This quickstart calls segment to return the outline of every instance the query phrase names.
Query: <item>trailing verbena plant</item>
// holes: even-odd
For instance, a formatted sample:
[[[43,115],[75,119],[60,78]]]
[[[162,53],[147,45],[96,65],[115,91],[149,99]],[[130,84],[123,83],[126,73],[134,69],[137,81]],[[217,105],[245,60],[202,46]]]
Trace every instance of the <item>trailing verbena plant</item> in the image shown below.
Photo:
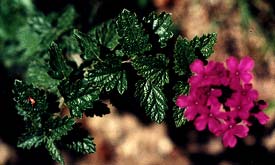
[[[107,115],[110,111],[104,101],[108,99],[112,100],[113,96],[126,95],[135,98],[140,104],[140,109],[144,109],[145,113],[152,121],[160,123],[168,119],[173,119],[176,126],[181,127],[186,121],[182,107],[175,106],[175,102],[178,96],[187,95],[189,91],[188,79],[192,74],[189,66],[196,58],[207,64],[207,58],[212,54],[217,35],[213,33],[194,38],[190,40],[180,35],[177,31],[170,14],[153,12],[142,19],[133,12],[125,9],[115,18],[102,23],[90,29],[89,33],[84,33],[74,28],[73,24],[76,14],[73,8],[68,7],[62,15],[51,15],[47,17],[43,15],[32,17],[20,34],[19,45],[21,45],[29,63],[23,80],[15,80],[13,91],[17,109],[25,122],[26,126],[25,132],[19,139],[17,146],[28,149],[44,146],[55,161],[64,164],[64,160],[59,149],[67,149],[85,154],[95,152],[96,147],[90,134],[83,129],[79,120],[86,116],[90,117]]]

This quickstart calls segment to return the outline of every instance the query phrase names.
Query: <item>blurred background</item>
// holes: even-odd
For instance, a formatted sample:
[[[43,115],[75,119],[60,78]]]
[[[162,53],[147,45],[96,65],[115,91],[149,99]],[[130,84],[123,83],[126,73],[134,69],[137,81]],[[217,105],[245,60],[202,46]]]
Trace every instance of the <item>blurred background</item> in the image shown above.
[[[53,12],[60,12],[68,5],[73,5],[79,16],[76,22],[77,28],[83,31],[88,31],[91,27],[118,15],[123,8],[131,10],[143,17],[152,11],[165,11],[171,13],[174,20],[181,34],[190,40],[197,35],[200,36],[206,33],[217,32],[218,38],[214,54],[209,58],[212,60],[223,61],[230,56],[242,57],[248,55],[252,57],[255,61],[253,86],[259,91],[260,97],[269,103],[269,108],[265,111],[270,117],[270,121],[265,126],[257,125],[252,126],[248,137],[239,140],[237,146],[232,149],[224,148],[220,138],[215,137],[206,131],[198,132],[194,128],[191,122],[177,129],[172,123],[154,124],[130,109],[116,108],[111,105],[112,113],[103,117],[86,118],[82,121],[94,138],[97,146],[97,153],[83,156],[63,151],[67,164],[86,165],[90,164],[101,165],[126,165],[130,164],[145,165],[187,165],[191,164],[229,165],[256,164],[264,165],[275,164],[275,29],[275,2],[270,0],[130,0],[81,0],[58,0],[54,1],[40,0],[0,0],[0,101],[1,105],[0,114],[0,164],[55,164],[43,148],[31,150],[23,150],[16,147],[17,138],[23,130],[22,122],[15,109],[11,94],[11,87],[15,78],[20,78],[24,71],[24,62],[20,63],[14,53],[16,48],[16,38],[18,34],[18,29],[26,23],[26,19],[33,14],[35,10],[47,15]]]

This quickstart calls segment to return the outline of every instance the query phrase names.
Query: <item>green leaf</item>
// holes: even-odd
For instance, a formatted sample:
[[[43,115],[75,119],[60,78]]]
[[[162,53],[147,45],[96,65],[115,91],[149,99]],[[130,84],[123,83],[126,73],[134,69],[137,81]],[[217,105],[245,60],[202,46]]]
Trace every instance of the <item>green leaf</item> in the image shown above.
[[[184,109],[182,109],[175,105],[173,108],[173,117],[176,127],[180,127],[186,123],[187,121],[185,117],[184,116]],[[177,98],[180,95],[184,95],[188,93],[189,91],[189,86],[188,82],[179,81],[174,85],[173,89],[175,92],[175,97],[173,99],[175,103]]]
[[[127,83],[128,84],[126,75],[126,71],[125,70],[121,72],[120,71],[120,75],[119,80],[117,86],[117,88],[118,92],[122,95],[127,89],[127,85],[128,87]]]
[[[123,69],[119,66],[114,66],[116,65],[109,66],[99,65],[93,70],[89,71],[88,75],[87,76],[88,81],[96,85],[97,86],[104,88],[106,91],[110,91],[114,89],[116,87],[118,92],[121,94],[123,94],[127,89],[127,82],[126,71],[124,70],[120,70]]]
[[[85,34],[77,30],[74,30],[74,34],[76,38],[78,41],[80,47],[82,51],[82,56],[84,60],[89,60],[100,59],[99,57],[100,53],[100,49],[98,45],[97,46],[97,41],[91,36],[89,34]]]
[[[88,83],[88,81],[81,79],[83,80],[78,80],[75,82],[71,82],[67,80],[62,81],[60,85],[58,86],[60,93],[64,98],[66,103],[70,110],[73,117],[77,117],[80,118],[82,117],[82,113],[88,109],[94,108],[93,107],[93,102],[97,101],[99,99],[100,89]]]
[[[101,24],[92,29],[89,33],[90,36],[94,38],[98,45],[101,45],[105,47],[111,49],[109,50],[114,50],[117,45],[119,44],[119,40],[120,38],[116,29],[116,25],[113,21],[109,21]]]
[[[174,62],[175,66],[174,67],[175,73],[176,73],[180,76],[184,75],[188,75],[191,73],[189,67],[189,66],[197,57],[194,52],[195,52],[193,48],[191,47],[189,42],[186,38],[182,38],[180,35],[177,39],[174,50]]]
[[[155,34],[160,38],[158,40],[160,44],[161,49],[167,45],[166,43],[169,39],[173,37],[173,31],[172,31],[174,28],[172,19],[171,14],[170,14],[163,12],[159,14],[155,13],[157,12],[151,12],[148,17],[143,19],[145,22],[150,25]]]
[[[217,35],[216,33],[212,33],[210,34],[204,35],[200,37],[197,37],[197,36],[193,38],[190,42],[190,46],[195,50],[200,50],[200,51],[205,59],[209,57],[214,51],[214,46],[217,40]]]
[[[50,67],[51,67],[48,73],[52,78],[56,79],[61,80],[69,76],[72,71],[72,68],[66,64],[66,59],[62,54],[61,50],[58,48],[57,44],[53,43],[52,43],[49,49],[50,59]]]
[[[174,90],[176,95],[183,95],[188,93],[189,91],[189,86],[188,82],[178,81],[177,81],[174,86],[173,89]]]
[[[73,31],[68,35],[61,36],[61,42],[60,40],[59,45],[60,49],[65,51],[65,54],[71,55],[75,55],[76,54],[80,55],[81,53],[80,47],[78,41],[75,36],[73,32]]]
[[[166,101],[165,95],[164,94],[159,86],[153,84],[149,81],[139,81],[136,85],[136,91],[135,95],[140,99],[140,103],[145,109],[146,114],[154,121],[158,123],[161,123],[165,118],[165,112],[168,108]]]
[[[19,109],[20,115],[24,115],[24,120],[27,121],[40,120],[40,116],[47,113],[48,104],[47,101],[47,95],[46,91],[36,88],[35,89],[32,85],[28,85],[19,80],[15,80],[13,90],[14,100],[16,103],[17,109]],[[38,127],[40,123],[35,123],[33,124],[37,124]]]
[[[119,14],[119,15],[116,20],[117,27],[118,33],[121,38],[120,41],[122,49],[125,55],[129,56],[131,57],[139,54],[143,54],[145,52],[150,50],[152,46],[149,42],[149,36],[146,34],[142,25],[139,21],[135,13],[133,13],[125,9]]]
[[[49,67],[47,63],[46,64],[44,59],[37,59],[32,61],[31,61],[27,70],[24,77],[25,81],[31,84],[35,87],[44,89],[50,92],[58,94],[57,93],[58,91],[57,86],[59,82],[60,81],[51,78],[48,73]]]
[[[93,139],[90,135],[90,133],[79,124],[77,125],[75,125],[74,129],[70,131],[68,135],[64,136],[61,141],[62,143],[61,145],[68,149],[81,153],[85,154],[94,153],[96,149],[94,144]]]
[[[70,149],[83,154],[87,154],[94,153],[96,150],[96,146],[93,141],[93,138],[90,136],[86,136],[88,137],[85,137],[81,139],[74,139],[68,144],[65,145]]]
[[[30,149],[33,147],[35,148],[42,145],[44,143],[45,139],[43,136],[39,136],[35,134],[31,133],[33,134],[25,134],[19,138],[17,145],[17,147],[23,148]]]
[[[180,127],[184,125],[187,121],[187,120],[184,116],[184,110],[178,107],[173,107],[173,117],[176,127]]]
[[[202,58],[207,59],[214,51],[214,44],[216,43],[217,37],[216,33],[211,33],[213,34],[204,35],[201,37],[195,37],[189,42],[186,38],[182,38],[180,35],[177,39],[177,40],[174,51],[174,61],[175,67],[174,65],[175,74],[176,72],[179,76],[192,74],[191,73],[189,67],[189,66],[195,59],[200,58]],[[201,55],[197,52],[198,50],[200,54],[201,52],[202,57],[199,56]]]
[[[48,139],[46,145],[47,146],[45,146],[52,158],[54,160],[62,164],[62,165],[64,164],[64,160],[62,156],[60,151],[58,149],[54,143],[55,142],[51,139]]]
[[[65,118],[57,117],[55,118],[51,118],[48,122],[48,126],[50,129],[47,135],[47,136],[55,141],[55,140],[59,140],[63,137],[62,136],[69,134],[67,133],[72,130],[75,123],[75,122],[74,118],[64,117]]]
[[[151,56],[147,56],[136,58],[132,63],[132,64],[136,71],[137,69],[138,74],[145,78],[146,80],[151,82],[153,84],[158,86],[162,86],[167,83],[169,83],[169,79],[168,70],[167,66],[169,61],[163,54],[158,54],[158,56],[157,57]]]

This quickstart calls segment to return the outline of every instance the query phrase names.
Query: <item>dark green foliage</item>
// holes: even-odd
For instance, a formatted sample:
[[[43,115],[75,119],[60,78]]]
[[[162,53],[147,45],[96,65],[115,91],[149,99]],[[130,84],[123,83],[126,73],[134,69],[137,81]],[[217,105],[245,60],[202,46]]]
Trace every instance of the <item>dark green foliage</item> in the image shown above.
[[[165,112],[168,108],[166,101],[166,98],[160,87],[157,85],[151,83],[153,82],[147,81],[139,81],[136,85],[137,89],[136,91],[136,95],[140,100],[141,105],[144,107],[145,107],[146,113],[153,121],[160,123],[165,119]]]
[[[204,35],[200,37],[197,36],[193,38],[190,42],[190,46],[196,51],[197,50],[199,50],[201,54],[202,53],[204,59],[208,58],[214,51],[214,44],[216,43],[217,39],[217,35],[216,33],[212,33],[210,34]]]
[[[41,90],[30,85],[25,84],[18,80],[14,82],[15,84],[13,92],[14,94],[14,100],[16,101],[19,115],[22,116],[26,123],[26,131],[20,138],[18,142],[18,147],[26,148],[29,149],[33,147],[35,148],[39,146],[44,145],[49,152],[53,159],[60,163],[64,163],[62,156],[55,143],[60,143],[61,138],[68,134],[72,130],[75,123],[75,119],[68,117],[64,117],[62,118],[53,114],[49,113],[48,105],[47,101],[48,93],[43,90]],[[84,154],[85,153],[89,153],[94,151],[94,147],[89,140],[83,139],[83,143],[77,142],[79,143],[74,144],[74,149],[81,150],[85,150]],[[73,104],[72,100],[69,105]],[[74,139],[70,139],[73,141]],[[81,106],[81,104],[78,105]]]
[[[74,82],[71,82],[67,80],[62,81],[58,87],[61,95],[64,97],[65,104],[69,107],[72,116],[75,117],[81,118],[82,117],[82,113],[88,109],[93,108],[93,102],[98,100],[99,98],[99,94],[100,92],[98,88],[89,84],[89,82],[83,79],[84,80],[78,80]]]
[[[98,45],[105,47],[111,50],[114,50],[117,45],[119,44],[119,40],[120,38],[117,31],[116,26],[116,25],[113,21],[109,21],[105,23],[103,23],[101,24],[91,30],[89,34],[91,34],[90,35]]]
[[[87,137],[86,137],[82,139],[71,141],[71,143],[66,145],[68,148],[77,152],[85,154],[94,153],[96,149],[95,148],[95,144],[93,142],[93,138],[89,136]]]
[[[49,113],[47,98],[48,98],[48,93],[41,89],[35,88],[31,85],[25,84],[18,80],[16,80],[14,85],[14,89],[13,91],[14,95],[14,99],[16,103],[18,110],[19,115],[21,115],[26,123],[26,131],[20,138],[18,142],[18,147],[26,148],[29,149],[33,147],[35,148],[39,146],[44,145],[49,152],[53,159],[57,161],[62,163],[63,159],[60,153],[56,147],[55,142],[59,141],[62,137],[68,134],[68,132],[72,130],[75,123],[75,119],[68,117],[64,117],[62,118],[53,114]]]
[[[73,69],[66,64],[66,60],[63,56],[61,51],[55,43],[52,43],[49,49],[50,59],[50,63],[49,61],[50,67],[50,69],[48,73],[52,78],[56,79],[61,80],[67,77],[68,77],[72,70]]]
[[[117,28],[118,33],[121,37],[120,41],[123,53],[128,56],[131,57],[142,54],[147,51],[151,50],[151,45],[149,42],[149,38],[148,34],[145,34],[143,27],[143,26],[136,16],[136,14],[124,9],[121,13],[116,20]]]
[[[175,96],[174,101],[175,102],[177,98],[176,97],[180,95],[184,95],[188,94],[189,90],[189,84],[187,82],[179,81],[177,82],[176,82],[173,88],[174,92],[175,92]],[[186,123],[186,119],[184,117],[183,110],[180,108],[176,106],[174,106],[173,109],[173,118],[175,122],[175,126],[178,127],[180,127]]]
[[[79,43],[79,45],[82,51],[82,56],[84,60],[94,60],[98,59],[99,60],[100,49],[97,45],[96,41],[90,35],[82,33],[77,30],[74,30],[74,34]]]
[[[206,59],[214,52],[213,48],[215,43],[216,43],[217,37],[216,39],[217,35],[216,33],[210,33],[212,34],[204,35],[201,37],[196,36],[190,41],[189,42],[186,38],[182,38],[180,35],[177,39],[177,40],[174,51],[174,65],[175,63],[174,69],[176,73],[180,76],[185,75],[191,72],[189,70],[189,66],[195,59],[199,58],[202,59]]]
[[[53,160],[54,160],[62,164],[64,164],[64,158],[62,157],[60,152],[56,146],[57,145],[53,142],[55,141],[49,140],[48,139],[45,145],[46,150],[47,149]]]
[[[170,14],[163,12],[161,14],[155,13],[157,12],[152,12],[148,17],[144,19],[145,22],[150,25],[155,34],[158,35],[159,39],[158,39],[161,48],[165,47],[167,45],[166,43],[169,39],[173,37],[173,34],[174,36],[172,29],[173,31],[174,27],[171,16]]]
[[[88,81],[89,81],[102,89],[106,90],[107,91],[112,91],[115,87],[120,94],[121,94],[125,93],[124,92],[127,88],[127,82],[126,71],[124,70],[122,70],[121,64],[117,63],[114,60],[111,65],[105,64],[106,63],[101,63],[97,65],[93,66],[95,67],[93,70],[89,71],[86,77],[87,77]]]
[[[29,149],[33,147],[34,148],[35,148],[42,145],[44,142],[45,144],[46,138],[43,136],[34,134],[37,132],[31,132],[29,133],[23,134],[23,136],[21,136],[18,142],[17,146],[21,148],[24,148]]]
[[[180,76],[186,75],[190,73],[189,69],[189,65],[193,62],[193,60],[197,58],[194,52],[194,50],[190,45],[189,41],[185,38],[182,38],[180,35],[177,39],[177,40],[174,51],[174,69],[176,73]]]
[[[166,57],[166,56],[162,54],[158,54],[156,57],[152,56],[146,56],[135,59],[132,63],[133,67],[136,69],[138,74],[140,75],[152,84],[154,84],[161,87],[168,83],[169,83],[169,79],[168,70],[167,66],[169,61]]]
[[[176,127],[180,127],[184,125],[187,121],[185,117],[184,116],[183,110],[181,108],[174,106],[173,109],[173,117],[175,124]]]
[[[47,90],[48,91],[53,93],[57,93],[58,91],[57,86],[59,83],[59,81],[51,78],[51,76],[47,73],[49,69],[49,65],[42,59],[37,59],[35,60],[30,62],[29,66],[26,72],[24,77],[25,81],[29,83],[34,85],[36,87]]]
[[[26,123],[26,131],[18,141],[18,146],[27,149],[43,146],[48,150],[53,159],[61,163],[65,163],[58,148],[63,147],[84,154],[95,152],[95,145],[91,136],[87,132],[83,132],[76,121],[80,120],[84,114],[89,117],[107,115],[110,111],[108,106],[104,103],[104,99],[109,99],[120,94],[126,96],[135,93],[132,97],[136,97],[148,117],[159,124],[167,119],[167,114],[173,114],[173,118],[177,127],[182,126],[186,121],[183,115],[183,110],[176,107],[174,103],[178,95],[187,94],[189,89],[187,81],[190,75],[189,65],[197,58],[205,60],[211,55],[216,38],[216,33],[196,37],[190,41],[174,33],[175,27],[172,23],[171,14],[152,12],[148,17],[140,18],[134,13],[125,9],[115,18],[92,27],[86,34],[78,30],[71,30],[76,15],[73,9],[68,7],[63,14],[38,15],[30,18],[28,24],[20,31],[19,50],[24,50],[24,57],[30,60],[24,79],[29,85],[17,80],[13,89],[18,113]],[[73,53],[79,53],[75,55],[82,58],[77,60],[73,59]],[[69,112],[65,116],[61,113],[65,110]]]
[[[85,130],[79,125],[75,125],[74,129],[71,131],[70,131],[68,135],[62,138],[62,145],[66,148],[79,153],[85,154],[94,153],[96,150],[96,144],[94,144],[93,140],[94,140],[89,134],[89,132]]]
[[[41,127],[42,118],[41,117],[48,112],[46,112],[48,105],[46,98],[47,98],[47,93],[43,90],[36,88],[35,89],[32,85],[28,85],[22,82],[23,81],[16,80],[15,82],[13,91],[14,95],[14,100],[16,101],[18,110],[18,114],[22,116],[25,121],[29,123],[34,127]]]

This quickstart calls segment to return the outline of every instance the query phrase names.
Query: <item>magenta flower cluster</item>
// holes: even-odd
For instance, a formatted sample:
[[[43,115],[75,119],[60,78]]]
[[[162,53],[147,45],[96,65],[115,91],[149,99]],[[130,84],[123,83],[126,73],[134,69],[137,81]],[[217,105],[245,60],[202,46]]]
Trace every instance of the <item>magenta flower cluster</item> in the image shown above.
[[[252,84],[250,82],[252,78],[252,70],[254,66],[254,62],[252,58],[246,56],[239,61],[236,57],[229,57],[226,61],[226,68],[223,63],[211,61],[210,60],[206,66],[201,60],[195,60],[189,67],[194,74],[190,77],[189,82],[190,86],[189,95],[179,95],[176,101],[176,105],[184,109],[184,115],[188,121],[194,121],[195,128],[200,131],[207,129],[214,134],[221,137],[225,147],[234,147],[237,142],[237,137],[242,138],[246,137],[249,131],[249,127],[254,123],[251,121],[257,121],[261,124],[266,124],[269,118],[263,111],[267,106],[267,103],[262,100],[258,100],[258,92],[252,88]]]

